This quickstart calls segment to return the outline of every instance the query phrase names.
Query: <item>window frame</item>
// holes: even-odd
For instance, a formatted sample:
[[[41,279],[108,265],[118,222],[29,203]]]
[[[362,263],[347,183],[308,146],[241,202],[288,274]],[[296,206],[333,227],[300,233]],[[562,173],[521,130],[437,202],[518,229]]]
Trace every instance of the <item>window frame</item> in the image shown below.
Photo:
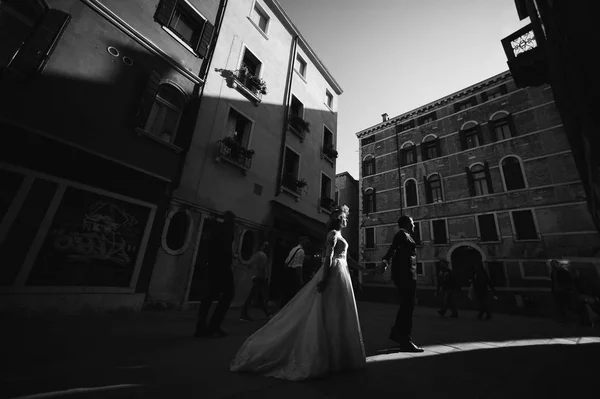
[[[302,159],[301,153],[295,150],[290,146],[286,144],[285,148],[284,157],[284,164],[283,177],[287,176],[287,174],[285,174],[285,162],[287,157],[287,153],[288,149],[292,152],[298,156],[298,164],[296,176],[293,177],[297,180],[300,180],[299,175],[300,177],[301,163],[301,157]],[[288,188],[283,184],[282,183],[282,188],[289,192],[291,192],[295,195],[298,196],[299,194],[295,191],[292,190]]]
[[[375,140],[375,136],[374,134],[372,135],[361,139],[361,147],[363,147],[372,144],[377,140]]]
[[[489,195],[494,193],[489,168],[483,162],[477,162],[469,166],[468,171],[470,175],[470,179],[473,185],[473,197],[477,197],[482,196]],[[483,177],[479,179],[475,178],[476,174],[481,174]],[[481,167],[481,170],[474,172],[473,169]],[[485,187],[485,190],[482,188]]]
[[[363,156],[362,166],[363,178],[365,177],[372,176],[376,174],[376,165],[375,156],[371,154],[369,154],[364,157]],[[365,172],[367,171],[368,167],[365,166],[367,165],[373,168],[372,169],[373,173],[366,174]]]
[[[290,118],[293,117],[298,117],[304,120],[305,112],[305,106],[303,102],[295,95],[292,92],[292,97],[290,101]],[[294,99],[301,105],[301,115],[294,115],[291,113],[292,109],[291,105]]]
[[[445,194],[443,188],[443,183],[441,174],[439,172],[435,172],[426,177],[427,183],[426,190],[426,197],[430,196],[432,200],[432,202],[425,201],[429,204],[437,204],[442,203],[444,202]],[[431,177],[433,177],[434,176],[438,176],[438,180],[440,185],[441,200],[437,201],[434,199],[432,186],[431,185]],[[429,193],[427,193],[428,190]]]
[[[373,187],[369,187],[364,190],[362,194],[363,196],[363,202],[366,206],[368,200],[364,199],[367,196],[373,199],[370,203],[372,206],[372,210],[366,209],[363,208],[363,214],[371,214],[375,212],[376,212],[376,208],[375,204],[376,200],[375,194],[375,190]]]
[[[228,127],[229,115],[231,114],[231,110],[233,110],[239,114],[250,122],[250,128],[248,131],[248,138],[246,147],[243,148],[250,149],[252,142],[253,134],[253,130],[255,126],[255,121],[246,114],[233,105],[232,104],[228,104],[226,116],[224,123],[223,130],[227,134],[232,133],[228,131]]]
[[[294,71],[306,82],[307,77],[308,63],[300,53],[301,52],[297,52],[296,55],[294,62]],[[300,63],[300,65],[304,67],[304,71],[303,72],[299,70],[298,71],[297,64]]]
[[[376,249],[377,245],[376,241],[375,228],[373,227],[365,227],[365,249],[372,250],[372,249]],[[368,231],[372,231],[373,238],[372,243],[373,241],[373,246],[369,246]]]
[[[407,166],[412,165],[417,163],[417,154],[416,145],[411,141],[410,141],[403,143],[400,150],[401,152],[401,167],[403,166]],[[406,158],[409,152],[412,158],[412,162],[408,163]]]
[[[326,173],[322,170],[321,169],[319,197],[322,198],[323,188],[324,177],[328,178],[329,180],[330,185],[329,190],[329,194],[328,199],[333,199],[333,194],[332,196],[333,191],[334,183],[333,179]]]
[[[536,214],[533,208],[526,209],[512,210],[508,212],[510,217],[513,236],[515,242],[528,242],[541,241],[542,237],[540,232]],[[533,221],[534,226],[536,231],[536,238],[530,238],[522,239],[518,238],[517,230],[514,217],[514,212],[522,212],[527,211],[531,213]]]
[[[161,236],[161,247],[167,254],[175,256],[180,255],[187,251],[191,242],[192,231],[194,226],[192,213],[189,209],[173,208],[168,212],[163,229]],[[186,215],[187,223],[186,235],[184,239],[184,243],[181,248],[176,250],[172,249],[168,246],[167,240],[167,236],[169,231],[172,219],[177,213],[183,213]]]
[[[509,154],[501,158],[499,162],[499,167],[502,179],[503,188],[505,192],[510,192],[527,189],[529,188],[528,180],[525,171],[523,161],[518,155],[513,154]],[[521,171],[521,175],[523,179],[524,185],[522,188],[509,190],[508,187],[504,171],[503,164],[504,160],[511,157],[516,159],[519,162],[519,166]]]
[[[271,20],[271,16],[267,12],[265,8],[259,2],[255,0],[252,5],[248,18],[252,24],[256,27],[263,36],[268,39],[267,34],[268,36]],[[266,25],[264,31],[253,19],[253,15],[256,9],[258,9],[259,14],[262,14],[262,16],[266,17]]]
[[[419,195],[418,185],[418,181],[414,178],[409,178],[404,181],[403,189],[404,197],[404,203],[406,208],[416,207],[420,206]],[[415,190],[416,204],[414,205],[408,205],[408,195],[407,184],[411,181],[413,181],[415,185]]]
[[[162,29],[189,51],[197,57],[200,57],[198,50],[205,27],[209,21],[193,4],[186,0],[176,0],[175,3],[174,10],[165,25],[157,21],[154,21],[160,24]],[[183,14],[192,19],[195,24],[198,24],[194,26],[193,33],[198,35],[197,41],[195,44],[187,41],[180,33],[170,26],[172,22],[175,14],[178,10],[183,10]],[[202,25],[198,27],[199,23],[199,18],[202,19]],[[157,9],[161,6],[162,0],[159,1]]]
[[[157,87],[156,92],[152,101],[152,105],[149,109],[148,115],[144,124],[143,131],[147,134],[169,144],[174,145],[184,112],[189,99],[183,89],[176,84],[170,81],[161,81]],[[159,96],[161,87],[168,87],[178,93],[182,101],[182,108],[178,110],[178,115],[177,122],[174,127],[173,135],[169,141],[165,140],[159,135],[150,132],[149,128],[150,116],[155,105],[158,102],[164,106],[173,110],[177,110],[177,107]],[[164,124],[161,128],[164,128]]]
[[[325,95],[326,95],[325,104],[332,112],[334,108],[334,98],[333,93],[330,92],[326,87],[325,92],[326,92]]]
[[[431,219],[430,222],[430,237],[431,241],[430,241],[432,246],[447,246],[451,243],[450,242],[448,227],[448,219],[446,218],[439,218],[437,219]],[[445,243],[435,243],[435,236],[434,225],[433,221],[439,221],[441,220],[445,221],[444,222],[445,228]]]
[[[483,243],[501,243],[502,239],[501,232],[499,226],[497,212],[492,212],[490,213],[484,213],[475,215],[475,218],[478,238],[478,242]],[[489,215],[493,215],[495,226],[496,236],[496,240],[488,241],[483,239],[481,227],[479,217],[483,216],[487,216]]]
[[[423,161],[439,158],[441,155],[439,139],[435,134],[429,134],[422,139],[421,144],[421,149]],[[429,153],[429,150],[433,150],[434,155],[432,157]]]
[[[252,51],[246,43],[243,43],[242,45],[240,54],[239,59],[237,63],[238,67],[238,69],[241,69],[244,64],[245,55],[247,50],[252,56],[256,58],[260,64],[258,68],[258,73],[252,76],[254,76],[260,79],[262,79],[262,78],[264,71],[264,67],[265,63]]]

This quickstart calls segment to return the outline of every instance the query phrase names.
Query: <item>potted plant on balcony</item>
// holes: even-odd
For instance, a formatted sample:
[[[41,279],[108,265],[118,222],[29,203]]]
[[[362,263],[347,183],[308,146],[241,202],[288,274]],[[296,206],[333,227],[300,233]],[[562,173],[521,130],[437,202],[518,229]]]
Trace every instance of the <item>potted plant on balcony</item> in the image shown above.
[[[333,199],[329,198],[321,198],[321,207],[328,210],[332,210],[334,205],[335,205],[335,201]]]
[[[310,132],[310,124],[299,116],[291,116],[289,123],[291,127],[302,133],[306,133]]]
[[[335,159],[338,157],[338,153],[335,149],[333,144],[326,144],[323,149],[324,154],[329,158],[331,159]]]
[[[240,153],[243,149],[238,141],[237,141],[232,137],[229,136],[225,138],[221,141],[230,149],[230,155],[232,159],[237,160]]]
[[[267,89],[266,82],[262,79],[256,76],[252,75],[250,75],[249,77],[248,75],[249,88],[250,90],[261,93],[261,94],[266,95],[267,93]]]

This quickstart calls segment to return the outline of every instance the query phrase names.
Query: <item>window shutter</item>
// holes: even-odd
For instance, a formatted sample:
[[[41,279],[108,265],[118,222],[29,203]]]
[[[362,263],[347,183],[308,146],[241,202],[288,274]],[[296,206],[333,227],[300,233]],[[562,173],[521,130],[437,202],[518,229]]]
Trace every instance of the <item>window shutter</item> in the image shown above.
[[[428,160],[427,153],[427,147],[425,143],[422,143],[419,145],[421,150],[422,160],[424,161]]]
[[[441,157],[442,156],[441,147],[441,142],[439,137],[438,136],[435,140],[436,150],[437,157]]]
[[[366,165],[366,161],[363,161],[362,164],[362,176],[365,177],[366,175],[367,168]]]
[[[514,122],[513,117],[512,115],[508,115],[507,118],[511,134],[511,137],[515,137],[518,135],[516,130]]]
[[[481,96],[482,102],[486,102],[488,100],[487,95],[487,93],[483,92],[482,94],[481,92]]]
[[[70,15],[59,10],[49,9],[44,15],[37,29],[26,39],[21,47],[10,63],[9,68],[26,76],[30,76],[38,72],[50,54],[55,44],[67,25],[71,17]]]
[[[198,55],[203,58],[206,58],[211,41],[214,29],[214,25],[207,21],[205,24],[197,49]]]
[[[472,197],[476,195],[474,180],[470,170],[469,167],[466,167],[465,169],[467,177],[468,187],[469,191],[469,195]]]
[[[367,195],[365,191],[363,191],[362,200],[362,212],[363,214],[367,214],[366,199]]]
[[[415,145],[413,145],[411,149],[413,156],[413,163],[417,163],[417,146]]]
[[[373,189],[372,193],[373,203],[373,212],[375,212],[377,211],[376,200],[376,189]]]
[[[155,99],[160,83],[161,76],[159,72],[153,69],[147,81],[146,87],[141,99],[139,108],[136,117],[136,126],[142,129],[144,129],[148,120],[149,115],[154,103]]]
[[[161,0],[158,6],[154,15],[154,20],[160,24],[167,27],[175,10],[177,4],[177,0]]]
[[[376,160],[377,159],[373,158],[369,161],[372,165],[371,170],[372,170],[372,174],[375,174],[376,172]]]
[[[459,137],[461,146],[461,150],[463,150],[463,151],[467,149],[467,146],[465,132],[464,130],[460,130],[459,133]]]
[[[479,147],[480,146],[484,145],[483,135],[481,127],[482,126],[478,124],[476,128],[476,132],[478,139],[479,143]]]
[[[406,166],[405,158],[405,154],[407,150],[408,149],[401,149],[400,152],[400,166]],[[409,148],[408,150],[410,150]]]
[[[497,139],[497,134],[495,128],[495,123],[493,120],[489,120],[488,123],[488,125],[490,133],[491,142],[497,142],[498,138]]]
[[[433,199],[430,185],[428,180],[426,176],[424,176],[424,184],[426,196],[426,202],[429,203],[433,203]]]
[[[493,185],[489,168],[489,165],[487,161],[485,161],[484,164],[484,170],[486,178],[487,185],[488,187],[488,191],[491,195],[494,191],[493,190]]]

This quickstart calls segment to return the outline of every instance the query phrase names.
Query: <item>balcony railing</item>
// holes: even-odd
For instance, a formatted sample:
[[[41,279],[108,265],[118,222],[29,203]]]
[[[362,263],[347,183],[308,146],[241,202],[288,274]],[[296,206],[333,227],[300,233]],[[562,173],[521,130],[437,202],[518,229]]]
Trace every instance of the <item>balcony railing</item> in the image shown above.
[[[252,158],[254,154],[254,151],[246,149],[233,143],[232,143],[230,139],[219,140],[219,156],[223,159],[240,167],[246,170],[250,170],[252,162]]]
[[[246,71],[242,69],[234,71],[234,78],[240,86],[245,89],[258,100],[258,102],[262,101],[262,97],[266,88],[263,90],[260,79]]]
[[[509,68],[515,82],[519,87],[538,86],[547,82],[547,66],[544,52],[541,47],[536,32],[536,27],[532,22],[512,34],[501,40],[502,45],[508,61]]]
[[[303,142],[305,138],[307,133],[310,132],[310,124],[300,117],[298,116],[291,116],[288,125],[289,123],[290,130],[294,133],[300,138],[301,142]]]
[[[302,190],[305,186],[306,188],[306,183],[302,180],[298,180],[297,178],[292,175],[284,175],[282,181],[282,185],[287,189],[298,195],[301,195]]]

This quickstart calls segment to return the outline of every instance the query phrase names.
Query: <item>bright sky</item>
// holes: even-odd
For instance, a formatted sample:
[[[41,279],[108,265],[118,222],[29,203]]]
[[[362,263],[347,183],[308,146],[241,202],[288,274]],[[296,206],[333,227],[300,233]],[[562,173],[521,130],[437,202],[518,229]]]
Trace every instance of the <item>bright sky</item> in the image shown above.
[[[393,117],[413,109],[492,76],[508,69],[500,40],[528,23],[529,19],[519,21],[513,0],[278,0],[313,49],[345,91],[339,99],[338,116],[338,158],[335,172],[349,171],[354,178],[359,178],[358,140],[355,135],[358,131],[381,122],[381,114],[386,113]]]

